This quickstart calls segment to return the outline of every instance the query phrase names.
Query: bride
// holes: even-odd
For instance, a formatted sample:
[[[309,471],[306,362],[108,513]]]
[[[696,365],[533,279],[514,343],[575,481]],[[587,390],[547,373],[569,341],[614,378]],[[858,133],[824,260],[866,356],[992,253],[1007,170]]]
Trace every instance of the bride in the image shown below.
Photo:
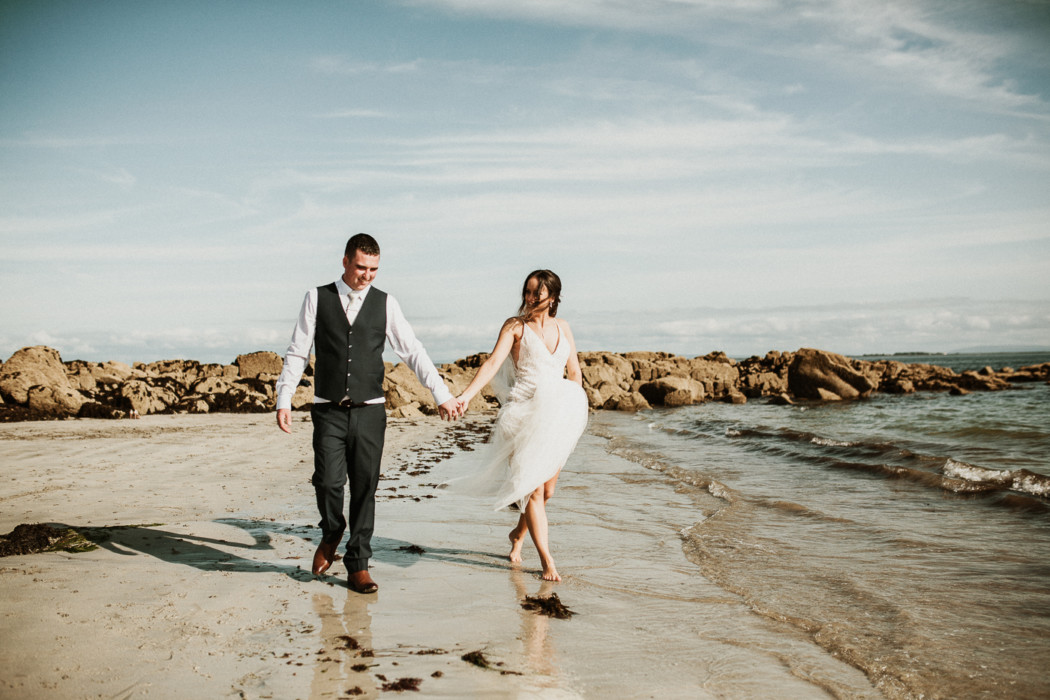
[[[461,413],[484,386],[490,382],[502,406],[495,423],[492,437],[483,456],[483,470],[457,485],[458,489],[488,499],[495,511],[508,507],[521,512],[516,526],[510,531],[510,561],[519,563],[527,530],[540,556],[543,580],[561,581],[549,549],[546,503],[552,496],[560,472],[586,426],[588,409],[574,340],[568,322],[556,317],[560,301],[561,281],[551,270],[537,270],[527,276],[522,292],[522,302],[517,315],[504,322],[492,353],[459,398]]]

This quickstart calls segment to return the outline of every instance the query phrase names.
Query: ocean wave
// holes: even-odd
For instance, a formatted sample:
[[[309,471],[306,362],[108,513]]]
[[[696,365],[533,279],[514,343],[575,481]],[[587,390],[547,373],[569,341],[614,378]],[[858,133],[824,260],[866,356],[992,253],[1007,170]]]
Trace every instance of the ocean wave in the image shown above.
[[[851,447],[860,445],[861,443],[850,441],[844,441],[827,438],[823,438],[818,436],[814,436],[810,438],[810,442],[817,445],[832,447]]]
[[[970,482],[990,485],[1044,498],[1050,497],[1050,476],[1039,474],[1023,469],[1013,471],[1009,470],[999,470],[981,467],[948,458],[942,467],[942,471],[945,476]]]

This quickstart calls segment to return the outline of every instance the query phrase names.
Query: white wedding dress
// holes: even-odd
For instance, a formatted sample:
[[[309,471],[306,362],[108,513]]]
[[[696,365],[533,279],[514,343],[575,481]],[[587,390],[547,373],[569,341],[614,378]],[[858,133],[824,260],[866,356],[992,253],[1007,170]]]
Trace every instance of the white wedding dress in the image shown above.
[[[549,351],[542,338],[526,323],[519,346],[519,353],[516,365],[508,358],[491,385],[502,405],[497,416],[490,441],[477,450],[478,470],[469,476],[454,480],[449,484],[454,490],[483,498],[497,511],[517,502],[520,511],[524,512],[530,493],[556,475],[566,462],[587,424],[588,406],[586,396],[580,385],[563,377],[570,350],[558,326],[558,342],[553,353]],[[508,386],[506,381],[512,371],[512,384]]]

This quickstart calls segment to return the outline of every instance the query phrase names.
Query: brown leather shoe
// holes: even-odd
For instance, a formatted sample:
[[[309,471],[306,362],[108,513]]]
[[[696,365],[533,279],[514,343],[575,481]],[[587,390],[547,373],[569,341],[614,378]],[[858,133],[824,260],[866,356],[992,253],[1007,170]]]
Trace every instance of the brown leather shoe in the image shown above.
[[[340,556],[335,552],[339,542],[324,543],[323,541],[317,548],[314,554],[312,566],[312,573],[315,575],[320,575],[326,572]]]
[[[350,589],[358,593],[364,594],[375,593],[378,589],[378,585],[371,577],[367,569],[360,571],[349,573],[348,582]]]

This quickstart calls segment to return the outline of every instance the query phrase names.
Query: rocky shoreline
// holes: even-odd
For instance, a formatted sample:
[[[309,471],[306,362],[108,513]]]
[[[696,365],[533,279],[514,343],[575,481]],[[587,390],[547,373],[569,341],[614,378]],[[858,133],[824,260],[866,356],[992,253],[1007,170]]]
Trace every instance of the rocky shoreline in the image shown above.
[[[835,401],[865,398],[875,392],[902,394],[918,391],[944,391],[958,396],[975,391],[999,391],[1024,383],[1050,381],[1050,363],[957,373],[948,368],[927,364],[907,364],[890,360],[866,361],[804,347],[796,352],[772,352],[737,362],[720,351],[692,359],[663,352],[580,352],[584,389],[592,409],[630,411],[689,405],[709,401],[744,403],[753,398],[790,405],[802,401]],[[146,363],[63,361],[58,351],[42,345],[20,349],[0,366],[0,421],[45,420],[77,417],[124,418],[150,414],[193,413],[260,413],[275,410],[275,383],[282,366],[282,357],[268,350],[239,355],[231,365],[205,364],[192,360],[168,360]],[[384,385],[388,413],[395,417],[414,417],[436,412],[431,398],[405,364],[388,364]],[[487,355],[476,354],[438,368],[454,393],[463,390]],[[313,365],[311,361],[293,399],[293,409],[306,410],[312,401]],[[499,405],[487,389],[472,401],[471,410],[491,409]]]

